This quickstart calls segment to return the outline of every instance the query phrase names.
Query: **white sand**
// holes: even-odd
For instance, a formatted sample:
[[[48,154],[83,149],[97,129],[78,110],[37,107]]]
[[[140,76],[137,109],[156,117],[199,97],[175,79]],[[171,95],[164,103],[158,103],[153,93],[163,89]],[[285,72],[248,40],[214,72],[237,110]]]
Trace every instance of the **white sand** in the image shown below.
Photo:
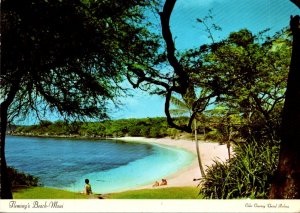
[[[198,179],[202,177],[200,171],[197,157],[195,157],[194,161],[188,166],[179,170],[179,171],[166,178],[168,182],[167,186],[152,187],[152,184],[147,186],[139,187],[139,189],[144,188],[151,188],[172,187],[193,186],[197,186],[199,183],[199,181],[193,181],[194,178]],[[226,145],[221,145],[218,143],[199,141],[199,147],[202,163],[205,169],[214,163],[214,160],[221,161],[225,161],[228,157],[228,151]],[[185,140],[177,140],[166,138],[158,139],[154,139],[139,137],[123,137],[117,139],[127,141],[136,141],[154,143],[175,147],[186,149],[186,150],[191,152],[197,156],[196,147],[195,141]]]

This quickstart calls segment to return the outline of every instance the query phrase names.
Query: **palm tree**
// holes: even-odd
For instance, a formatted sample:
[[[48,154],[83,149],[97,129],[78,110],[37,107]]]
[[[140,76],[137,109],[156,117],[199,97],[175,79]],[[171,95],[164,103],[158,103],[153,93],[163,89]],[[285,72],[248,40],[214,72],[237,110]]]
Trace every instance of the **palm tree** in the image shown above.
[[[187,99],[183,100],[180,99],[176,97],[172,96],[170,101],[176,107],[175,109],[171,109],[170,112],[175,115],[185,115],[189,114],[189,116],[192,116],[192,106],[189,104],[188,103]],[[202,177],[205,177],[205,172],[202,163],[200,153],[198,137],[197,132],[197,119],[195,115],[194,122],[194,135],[196,147],[198,161],[201,174]]]

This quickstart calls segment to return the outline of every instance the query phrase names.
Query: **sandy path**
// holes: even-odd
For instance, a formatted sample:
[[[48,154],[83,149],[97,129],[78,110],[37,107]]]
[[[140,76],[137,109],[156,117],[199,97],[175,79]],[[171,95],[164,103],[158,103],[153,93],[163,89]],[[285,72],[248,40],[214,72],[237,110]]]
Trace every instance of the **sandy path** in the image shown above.
[[[197,158],[196,156],[195,158],[192,163],[188,166],[180,170],[176,173],[166,178],[169,184],[166,186],[155,187],[155,188],[168,187],[194,186],[198,185],[199,181],[194,181],[193,178],[200,178],[201,175]],[[201,158],[203,164],[205,169],[214,163],[214,160],[225,161],[228,157],[228,153],[226,145],[221,145],[217,143],[199,141],[199,146]],[[196,146],[194,141],[184,140],[175,140],[167,138],[158,139],[154,139],[139,137],[123,137],[117,139],[127,141],[138,141],[142,142],[155,143],[175,147],[182,148],[193,153],[197,156],[196,151]],[[148,185],[141,187],[138,189],[145,188],[153,188],[152,185]]]

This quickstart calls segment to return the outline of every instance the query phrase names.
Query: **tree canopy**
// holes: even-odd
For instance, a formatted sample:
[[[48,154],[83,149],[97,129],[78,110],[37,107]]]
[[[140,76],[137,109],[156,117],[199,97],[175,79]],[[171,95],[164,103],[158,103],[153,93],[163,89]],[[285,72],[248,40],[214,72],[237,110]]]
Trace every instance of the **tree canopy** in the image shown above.
[[[228,37],[220,42],[209,45],[202,46],[199,50],[191,50],[186,54],[185,65],[191,67],[190,72],[193,80],[196,86],[207,90],[210,94],[214,94],[214,103],[226,106],[229,111],[240,114],[246,120],[248,124],[254,126],[261,123],[259,126],[266,126],[271,139],[275,137],[275,132],[279,129],[274,129],[275,126],[279,127],[280,110],[282,109],[288,71],[291,46],[291,40],[284,31],[277,34],[270,38],[261,33],[254,35],[247,29],[243,29],[239,31],[231,33]]]
[[[90,117],[103,118],[107,117],[107,103],[115,100],[116,96],[121,95],[124,90],[120,84],[127,75],[127,63],[153,63],[153,58],[158,47],[157,40],[144,26],[146,22],[143,15],[146,8],[153,6],[156,2],[149,0],[109,1],[83,0],[55,0],[51,1],[39,0],[3,0],[1,4],[1,60],[1,114],[1,162],[2,180],[1,197],[11,198],[6,171],[5,153],[5,136],[7,121],[20,114],[24,117],[32,110],[38,115],[42,111],[47,110],[56,111],[67,117]]]
[[[12,0],[2,1],[2,54],[1,83],[3,96],[9,99],[13,92],[15,97],[12,107],[13,113],[26,112],[30,109],[41,110],[43,105],[38,106],[39,102],[48,105],[50,109],[70,115],[106,117],[106,103],[122,92],[119,83],[123,81],[128,61],[137,61],[143,58],[149,61],[157,47],[155,38],[142,26],[143,18],[142,12],[143,8],[150,5],[151,1],[127,1],[121,3],[117,1],[106,1],[102,2],[73,0],[60,1],[26,0],[21,2]]]

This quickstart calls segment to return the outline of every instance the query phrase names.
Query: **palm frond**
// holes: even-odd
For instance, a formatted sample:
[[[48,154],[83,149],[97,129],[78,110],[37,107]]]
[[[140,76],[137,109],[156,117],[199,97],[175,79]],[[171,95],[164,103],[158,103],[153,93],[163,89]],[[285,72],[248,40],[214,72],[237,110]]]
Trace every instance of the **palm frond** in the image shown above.
[[[188,113],[190,110],[190,109],[186,103],[182,100],[176,97],[172,96],[170,100],[171,103],[175,106],[180,109],[186,110]]]

